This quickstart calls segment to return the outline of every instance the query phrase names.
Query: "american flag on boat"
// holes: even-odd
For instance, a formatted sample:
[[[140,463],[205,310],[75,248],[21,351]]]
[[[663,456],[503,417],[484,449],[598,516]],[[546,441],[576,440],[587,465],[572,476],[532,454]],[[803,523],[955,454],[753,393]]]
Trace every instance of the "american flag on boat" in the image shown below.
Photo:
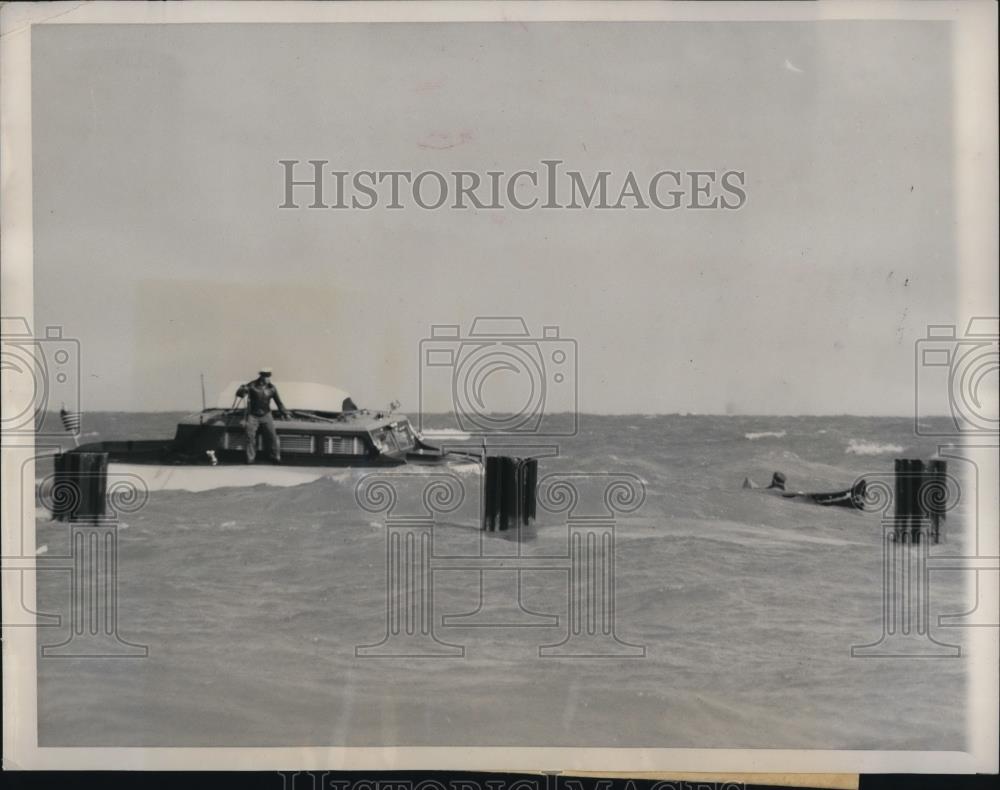
[[[60,418],[65,429],[69,433],[74,435],[78,434],[80,430],[82,414],[79,412],[68,411],[64,406],[60,411]]]

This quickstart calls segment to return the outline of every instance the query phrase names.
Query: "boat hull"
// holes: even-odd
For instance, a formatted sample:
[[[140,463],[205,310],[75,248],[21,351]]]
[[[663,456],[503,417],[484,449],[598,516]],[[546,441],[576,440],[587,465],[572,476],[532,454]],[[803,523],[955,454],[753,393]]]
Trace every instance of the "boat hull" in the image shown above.
[[[170,490],[197,492],[236,487],[250,487],[261,485],[289,487],[343,474],[345,467],[322,467],[261,465],[235,465],[203,466],[174,464],[170,465],[111,462],[108,467],[108,478],[139,479],[144,488],[150,492]]]

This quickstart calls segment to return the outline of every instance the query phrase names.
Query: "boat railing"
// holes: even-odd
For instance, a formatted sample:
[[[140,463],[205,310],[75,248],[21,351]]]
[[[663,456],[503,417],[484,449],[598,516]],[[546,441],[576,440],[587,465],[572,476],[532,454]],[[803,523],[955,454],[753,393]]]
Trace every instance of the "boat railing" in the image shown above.
[[[286,408],[285,413],[296,420],[314,422],[342,422],[349,415],[363,412],[352,412],[348,413],[336,412],[320,412]],[[215,412],[214,420],[219,420],[236,416],[243,417],[246,412],[245,407],[239,406],[234,408],[224,409],[209,409],[205,412]]]
[[[343,422],[346,418],[346,413],[341,412],[319,413],[314,411],[310,411],[294,409],[288,409],[287,412],[290,416],[296,419],[309,422],[324,422],[328,423],[337,422]]]

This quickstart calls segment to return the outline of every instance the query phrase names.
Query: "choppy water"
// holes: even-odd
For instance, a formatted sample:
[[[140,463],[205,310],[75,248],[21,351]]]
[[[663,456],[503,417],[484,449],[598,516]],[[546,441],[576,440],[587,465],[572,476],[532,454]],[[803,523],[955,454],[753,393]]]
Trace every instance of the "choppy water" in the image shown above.
[[[830,490],[846,487],[861,474],[891,471],[894,454],[930,458],[936,445],[916,438],[906,418],[582,417],[578,436],[559,441],[560,457],[543,459],[540,474],[573,473],[584,490],[605,472],[632,475],[644,484],[644,504],[614,519],[616,579],[615,630],[620,641],[645,647],[644,658],[539,658],[539,647],[566,639],[569,597],[566,514],[543,512],[519,545],[508,536],[477,531],[478,469],[469,464],[452,471],[465,487],[466,502],[434,524],[433,619],[437,639],[466,649],[459,658],[363,658],[354,648],[379,642],[386,632],[386,533],[383,514],[362,511],[355,498],[356,484],[373,470],[338,470],[329,478],[291,488],[258,487],[201,492],[160,491],[119,526],[119,623],[123,638],[150,647],[146,659],[39,659],[39,743],[44,746],[465,745],[943,749],[963,748],[967,659],[852,659],[850,645],[876,641],[882,632],[881,531],[880,516],[797,504],[739,488],[745,475],[765,484],[774,470],[784,470],[793,489]],[[550,557],[548,568],[522,571],[521,605],[539,615],[530,627],[470,627],[441,619],[475,610],[480,598],[480,572],[439,558],[502,555],[515,568],[523,557]],[[109,439],[169,436],[177,415],[90,415],[83,429]],[[932,581],[931,617],[971,608],[961,575],[940,572]],[[39,573],[39,609],[68,616],[68,574]],[[498,623],[505,615],[502,587],[515,573],[488,571],[482,622]],[[405,509],[435,469],[405,468],[390,473]],[[40,519],[36,542],[50,554],[67,553],[68,526]],[[947,549],[962,550],[962,507],[947,521]],[[40,644],[61,642],[66,626],[39,629]],[[963,643],[962,628],[938,633],[944,642]]]

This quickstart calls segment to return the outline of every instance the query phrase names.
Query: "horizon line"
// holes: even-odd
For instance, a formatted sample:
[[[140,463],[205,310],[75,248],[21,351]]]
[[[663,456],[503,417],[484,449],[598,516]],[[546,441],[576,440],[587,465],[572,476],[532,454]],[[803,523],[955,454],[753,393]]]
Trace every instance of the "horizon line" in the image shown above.
[[[661,412],[563,412],[545,413],[551,417],[568,415],[610,417],[666,417],[670,416],[687,417],[691,416],[706,417],[822,417],[826,418],[841,417],[872,417],[917,420],[955,419],[953,414],[921,415],[919,418],[912,414],[827,412],[819,413],[734,413],[681,411]],[[222,407],[209,407],[205,409],[166,409],[144,410],[120,409],[102,409],[82,410],[75,412],[83,415],[92,414],[198,414],[207,410],[229,410]],[[431,416],[455,416],[455,411],[432,411],[424,412],[403,410],[390,412],[405,416],[409,413]],[[362,408],[357,411],[385,412],[385,409]],[[494,415],[502,416],[511,413],[505,412],[490,412]],[[57,415],[59,411],[47,410],[43,413]]]

